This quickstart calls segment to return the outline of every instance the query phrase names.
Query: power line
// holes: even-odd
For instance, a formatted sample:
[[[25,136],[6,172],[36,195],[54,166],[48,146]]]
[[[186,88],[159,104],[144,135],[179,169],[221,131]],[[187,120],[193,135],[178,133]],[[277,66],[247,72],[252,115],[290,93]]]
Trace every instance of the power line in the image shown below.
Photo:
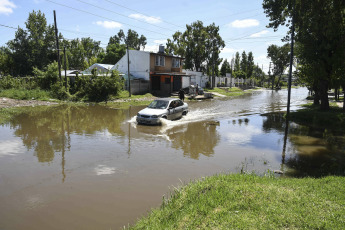
[[[14,27],[1,24],[0,25],[0,26],[13,29],[17,30],[19,28],[14,28]]]
[[[152,17],[143,13],[133,9],[119,4],[109,0],[103,0],[106,1],[110,3],[121,7],[132,11],[148,17]],[[174,24],[163,20],[160,20],[163,22],[177,27],[184,28],[185,28],[185,27]]]
[[[126,15],[121,14],[111,10],[103,8],[93,4],[85,2],[86,1],[79,0],[75,0],[85,4],[92,6],[96,8],[110,12],[121,16],[124,17],[134,20],[148,24],[152,26],[153,26],[163,29],[173,31],[173,30],[159,26],[145,21],[139,20],[135,18],[132,18]]]
[[[79,9],[69,6],[55,2],[51,0],[45,0],[52,3],[58,5],[75,10],[81,12],[95,16],[101,18],[106,19],[111,21],[116,22],[115,20],[102,16],[96,14],[83,10]],[[159,34],[166,36],[170,37],[169,36],[169,35],[164,34],[154,31],[153,31],[143,28],[136,26],[121,22],[122,24],[132,27],[138,28],[152,33]]]

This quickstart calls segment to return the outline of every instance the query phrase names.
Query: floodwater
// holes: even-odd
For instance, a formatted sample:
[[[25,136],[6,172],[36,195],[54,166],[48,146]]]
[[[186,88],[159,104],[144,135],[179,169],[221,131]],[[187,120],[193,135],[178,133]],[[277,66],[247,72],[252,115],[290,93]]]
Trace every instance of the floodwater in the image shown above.
[[[142,107],[134,107],[124,110],[111,109],[100,105],[76,106],[67,105],[29,108],[24,112],[14,117],[11,122],[0,127],[0,229],[117,229],[134,223],[139,218],[148,214],[151,208],[159,207],[163,196],[167,196],[174,188],[209,175],[247,171],[262,174],[276,170],[284,172],[281,176],[303,176],[344,175],[345,155],[345,145],[344,134],[310,128],[291,123],[287,127],[280,111],[286,111],[287,90],[278,91],[260,90],[240,97],[194,102],[189,102],[190,114],[177,121],[165,121],[162,126],[144,126],[135,124],[135,116]],[[301,104],[306,103],[307,90],[304,88],[292,89],[292,110],[297,109]]]

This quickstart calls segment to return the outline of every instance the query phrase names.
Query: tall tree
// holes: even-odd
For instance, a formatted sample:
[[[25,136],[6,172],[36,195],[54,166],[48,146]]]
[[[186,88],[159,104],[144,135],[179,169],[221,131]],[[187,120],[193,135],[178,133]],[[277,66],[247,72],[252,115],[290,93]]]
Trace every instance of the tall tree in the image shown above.
[[[308,72],[315,81],[318,86],[318,90],[321,101],[320,108],[323,110],[329,110],[328,89],[331,81],[337,74],[345,69],[345,14],[345,1],[341,0],[285,0],[281,1],[271,0],[263,0],[263,7],[270,20],[270,22],[268,26],[277,30],[279,26],[291,26],[291,19],[294,14],[294,22],[296,30],[296,42],[298,42],[300,47],[298,59],[300,64],[308,66]],[[295,1],[295,7],[292,6]]]
[[[221,58],[219,58],[219,54],[221,49],[225,47],[225,44],[219,34],[219,28],[214,23],[210,25],[205,27],[201,21],[196,21],[190,25],[186,25],[186,31],[182,33],[178,31],[173,35],[173,39],[168,39],[166,52],[170,54],[178,55],[185,58],[185,64],[184,68],[199,71],[203,71],[212,72],[214,68],[217,71],[217,67],[221,62]]]
[[[225,59],[222,64],[220,71],[221,76],[226,76],[226,73],[231,73],[231,69],[230,64],[227,60],[228,59]]]
[[[127,37],[125,34],[123,30],[121,28],[117,35],[110,37],[108,45],[113,44],[128,44],[129,48],[135,49],[136,50],[140,50],[140,48],[141,48],[145,49],[146,43],[147,45],[147,40],[145,36],[143,35],[139,36],[137,32],[133,30],[129,29],[127,32]]]
[[[116,43],[114,44],[109,44],[106,49],[106,52],[99,55],[98,60],[98,62],[105,64],[116,64],[126,53],[126,46],[122,44]]]
[[[15,34],[15,39],[11,40],[7,43],[8,46],[11,51],[14,65],[15,65],[14,72],[15,75],[31,75],[34,67],[41,69],[56,59],[55,48],[55,39],[54,28],[52,25],[48,25],[44,14],[40,11],[36,12],[34,11],[29,14],[27,21],[25,22],[26,30],[19,27]]]
[[[254,68],[254,60],[253,53],[251,52],[248,53],[247,66],[247,78],[251,78],[253,74]]]
[[[247,69],[248,63],[248,59],[247,55],[245,51],[243,51],[241,57],[240,67],[241,71],[243,71],[246,75],[247,77]]]
[[[235,56],[234,65],[234,71],[236,72],[241,70],[241,68],[240,64],[241,60],[240,57],[239,52],[236,52]]]
[[[274,67],[273,68],[272,78],[275,78],[275,76],[279,76],[276,86],[276,87],[279,85],[281,78],[282,75],[288,66],[289,65],[290,57],[289,53],[290,49],[290,44],[286,44],[282,46],[281,47],[276,45],[270,45],[267,49],[267,53],[268,53],[267,57],[270,58],[272,62]]]

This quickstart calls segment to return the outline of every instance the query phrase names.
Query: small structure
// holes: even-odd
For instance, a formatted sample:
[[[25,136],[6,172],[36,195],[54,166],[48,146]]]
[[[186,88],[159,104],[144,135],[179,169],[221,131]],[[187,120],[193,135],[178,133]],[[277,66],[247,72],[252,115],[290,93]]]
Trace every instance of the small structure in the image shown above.
[[[104,64],[96,63],[90,66],[90,67],[83,71],[82,70],[82,74],[87,75],[92,74],[92,70],[95,69],[97,70],[97,73],[101,74],[105,74],[109,73],[114,66],[115,65],[108,64]]]
[[[160,45],[159,52],[155,53],[143,51],[133,50],[129,50],[129,64],[130,74],[137,79],[141,79],[149,82],[149,92],[156,95],[161,96],[169,96],[173,92],[177,92],[182,88],[183,84],[183,77],[188,76],[182,72],[182,64],[183,58],[171,55],[164,54],[164,46]],[[127,51],[126,54],[114,65],[112,69],[117,69],[120,73],[128,74],[128,62]]]

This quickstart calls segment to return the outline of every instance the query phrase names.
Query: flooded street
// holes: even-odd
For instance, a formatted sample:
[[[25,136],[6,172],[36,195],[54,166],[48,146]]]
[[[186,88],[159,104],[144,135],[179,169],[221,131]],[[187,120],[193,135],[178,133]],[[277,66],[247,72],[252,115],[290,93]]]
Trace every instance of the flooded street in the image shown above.
[[[287,90],[274,91],[260,90],[235,98],[222,98],[205,101],[188,102],[190,113],[178,121],[164,121],[163,126],[144,126],[135,124],[135,115],[144,107],[134,107],[124,110],[112,109],[98,105],[65,105],[28,108],[24,113],[17,115],[7,124],[0,126],[0,229],[118,229],[134,222],[161,204],[163,195],[168,196],[172,189],[199,178],[220,173],[251,171],[262,174],[275,170],[284,172],[283,176],[318,176],[330,174],[338,175],[344,172],[345,158],[345,135],[304,127],[291,122],[285,130],[285,121],[279,111],[286,111]],[[305,88],[292,89],[292,111],[305,103],[308,92]]]

